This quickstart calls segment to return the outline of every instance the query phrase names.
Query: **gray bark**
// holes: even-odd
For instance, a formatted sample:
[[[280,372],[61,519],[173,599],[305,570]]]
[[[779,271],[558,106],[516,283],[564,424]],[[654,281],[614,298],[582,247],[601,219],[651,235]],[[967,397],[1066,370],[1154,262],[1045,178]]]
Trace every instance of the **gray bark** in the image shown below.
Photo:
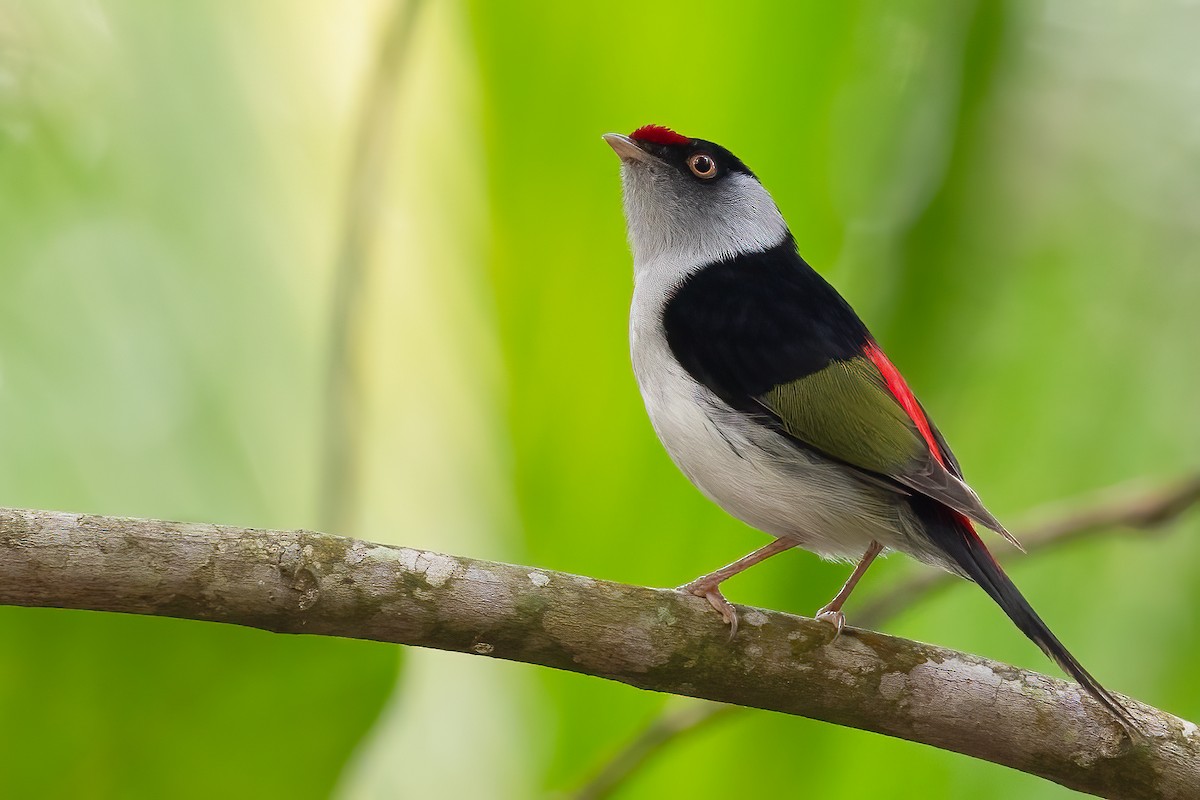
[[[1200,793],[1200,735],[1193,724],[1143,704],[1126,701],[1149,735],[1149,741],[1133,744],[1098,705],[1074,684],[960,652],[853,628],[831,643],[831,628],[821,622],[766,610],[741,608],[742,627],[734,641],[705,601],[670,590],[636,587],[547,570],[476,560],[304,531],[272,531],[3,508],[0,512],[0,603],[159,615],[240,624],[277,632],[343,636],[435,648],[543,665],[623,682],[641,688],[778,711],[882,733],[992,761],[1098,796],[1116,798],[1196,798]]]

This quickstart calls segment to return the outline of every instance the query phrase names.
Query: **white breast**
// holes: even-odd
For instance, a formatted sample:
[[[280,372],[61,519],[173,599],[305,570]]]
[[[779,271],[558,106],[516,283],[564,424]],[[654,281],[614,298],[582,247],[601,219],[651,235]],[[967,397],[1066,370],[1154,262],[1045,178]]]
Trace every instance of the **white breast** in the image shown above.
[[[735,517],[774,536],[792,538],[800,546],[828,558],[858,559],[873,540],[893,549],[910,550],[905,530],[911,524],[893,493],[854,476],[852,472],[802,450],[774,432],[733,409],[685,372],[669,351],[661,321],[661,309],[673,285],[657,276],[679,276],[679,269],[638,269],[630,320],[631,353],[634,371],[653,427],[676,465],[703,493]]]

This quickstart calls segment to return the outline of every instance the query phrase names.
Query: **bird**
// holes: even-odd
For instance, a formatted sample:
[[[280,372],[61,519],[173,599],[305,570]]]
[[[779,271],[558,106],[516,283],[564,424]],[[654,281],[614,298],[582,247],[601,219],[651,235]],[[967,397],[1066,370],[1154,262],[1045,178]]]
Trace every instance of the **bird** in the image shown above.
[[[685,136],[661,125],[644,125],[628,135],[609,133],[602,137],[620,158],[622,201],[634,272],[629,331],[632,366],[651,424],[674,463],[701,492],[734,517],[774,537],[767,546],[678,588],[708,601],[736,635],[738,614],[719,589],[725,579],[796,546],[828,559],[858,563],[842,588],[815,616],[833,627],[833,640],[844,631],[844,603],[873,561],[883,553],[897,551],[977,583],[1018,627],[1132,735],[1139,726],[1125,705],[1093,678],[1047,626],[995,560],[974,526],[983,526],[1021,547],[966,482],[951,448],[901,374],[845,299],[801,257],[794,237],[767,188],[737,156],[714,142]]]

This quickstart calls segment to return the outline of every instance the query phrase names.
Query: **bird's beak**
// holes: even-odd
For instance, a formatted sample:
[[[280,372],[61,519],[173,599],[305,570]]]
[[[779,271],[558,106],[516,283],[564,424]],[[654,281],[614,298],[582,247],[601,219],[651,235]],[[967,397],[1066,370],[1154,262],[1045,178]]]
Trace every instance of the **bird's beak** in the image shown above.
[[[656,160],[655,157],[645,151],[629,136],[615,133],[606,133],[602,137],[623,161],[649,161]]]

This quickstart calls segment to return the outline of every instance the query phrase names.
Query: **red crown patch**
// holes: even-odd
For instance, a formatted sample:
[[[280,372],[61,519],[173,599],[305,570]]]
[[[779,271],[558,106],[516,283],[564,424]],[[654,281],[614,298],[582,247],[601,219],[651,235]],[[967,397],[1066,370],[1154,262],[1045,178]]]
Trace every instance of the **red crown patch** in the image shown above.
[[[677,133],[669,128],[659,125],[649,124],[639,128],[631,134],[631,138],[639,141],[662,145],[677,145],[689,143],[690,139]]]

